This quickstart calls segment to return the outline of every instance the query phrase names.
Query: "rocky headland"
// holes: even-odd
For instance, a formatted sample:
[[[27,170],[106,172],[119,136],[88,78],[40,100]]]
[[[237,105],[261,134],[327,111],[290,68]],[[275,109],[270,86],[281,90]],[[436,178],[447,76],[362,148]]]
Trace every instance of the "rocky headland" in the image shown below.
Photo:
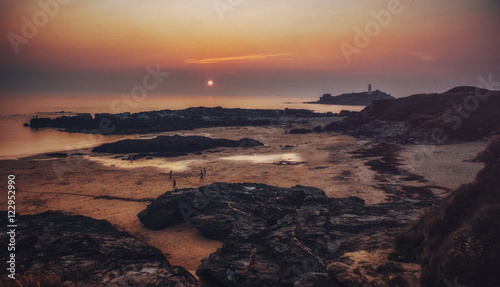
[[[391,100],[395,98],[390,95],[386,93],[379,90],[371,92],[350,93],[342,94],[337,96],[333,96],[330,94],[325,94],[321,96],[319,100],[314,102],[308,102],[306,103],[313,104],[341,105],[359,105],[364,106],[369,105],[375,100]]]
[[[5,277],[4,286],[180,286],[197,286],[197,279],[180,266],[172,266],[161,251],[140,241],[126,232],[119,231],[107,221],[94,219],[89,217],[68,215],[58,212],[45,212],[37,215],[16,216],[18,225],[15,236],[16,257],[15,270],[18,281],[27,285],[20,285],[14,280]],[[9,242],[6,225],[2,224],[0,237],[2,242]],[[6,248],[1,248],[0,257],[3,262],[7,262],[10,258]],[[2,218],[7,218],[6,212],[2,212]]]
[[[413,223],[407,228],[397,234],[395,241],[395,254],[391,257],[406,262],[416,262],[421,264],[421,286],[426,287],[451,286],[500,286],[500,240],[500,136],[496,135],[490,141],[486,149],[478,155],[478,159],[485,161],[485,167],[478,173],[474,182],[462,186],[441,202],[439,206],[430,210],[418,221]]]
[[[262,146],[262,143],[250,138],[246,138],[238,140],[220,139],[215,139],[199,136],[184,136],[175,135],[171,136],[160,136],[150,139],[128,139],[119,141],[112,143],[103,144],[92,149],[93,152],[118,154],[121,153],[138,153],[134,158],[139,158],[148,156],[173,157],[184,155],[188,153],[198,152],[219,147],[251,147]]]
[[[340,121],[334,122],[324,127],[322,131],[335,131],[370,140],[395,142],[406,144],[418,144],[422,143],[435,144],[440,144],[463,141],[471,141],[480,140],[490,136],[495,132],[500,130],[500,92],[470,87],[458,87],[440,94],[419,94],[392,100],[376,100],[360,112],[349,116]]]
[[[111,114],[107,113],[91,115],[92,114],[79,114],[75,116],[63,116],[55,118],[34,118],[30,120],[30,128],[42,128],[46,127],[57,128],[69,132],[76,132],[100,134],[143,134],[169,131],[188,130],[199,128],[217,127],[238,126],[263,126],[275,124],[279,121],[299,121],[309,118],[331,117],[335,115],[331,113],[316,113],[310,110],[300,109],[269,110],[263,109],[233,109],[217,107],[213,108],[199,107],[180,110],[167,110],[133,113]]]

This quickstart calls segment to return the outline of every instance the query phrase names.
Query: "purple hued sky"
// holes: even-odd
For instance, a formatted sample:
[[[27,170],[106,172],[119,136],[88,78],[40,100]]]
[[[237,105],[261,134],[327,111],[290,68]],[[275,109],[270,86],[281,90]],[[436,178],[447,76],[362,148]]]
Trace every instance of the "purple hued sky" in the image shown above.
[[[319,96],[324,93],[340,93],[366,90],[368,83],[397,97],[423,92],[441,92],[458,85],[479,85],[478,76],[493,74],[494,79],[500,79],[500,1],[492,0],[375,0],[295,0],[277,1],[251,0],[160,0],[142,1],[120,0],[88,0],[84,1],[58,0],[1,0],[0,5],[1,30],[0,51],[0,92],[1,96],[63,94],[69,97],[76,94],[115,94],[130,91],[131,84],[140,83],[146,73],[146,67],[157,67],[170,75],[154,90],[156,94],[197,95],[214,94],[239,96],[260,95]]]

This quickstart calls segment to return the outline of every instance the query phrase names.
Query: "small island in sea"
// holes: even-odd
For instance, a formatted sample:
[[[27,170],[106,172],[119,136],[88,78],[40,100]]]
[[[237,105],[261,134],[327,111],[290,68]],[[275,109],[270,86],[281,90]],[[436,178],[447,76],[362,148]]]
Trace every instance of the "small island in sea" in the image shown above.
[[[347,93],[336,96],[332,96],[331,94],[325,94],[321,96],[319,100],[314,102],[304,102],[310,104],[316,104],[339,105],[359,105],[366,106],[371,104],[375,100],[391,100],[395,98],[389,94],[378,90],[372,91],[372,87],[369,83],[368,91],[364,92],[352,93]]]

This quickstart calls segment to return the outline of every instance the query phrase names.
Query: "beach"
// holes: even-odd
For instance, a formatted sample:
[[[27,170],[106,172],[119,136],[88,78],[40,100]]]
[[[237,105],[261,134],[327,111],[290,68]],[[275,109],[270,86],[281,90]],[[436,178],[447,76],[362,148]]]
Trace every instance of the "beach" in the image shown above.
[[[215,182],[238,183],[259,183],[288,188],[298,185],[315,187],[323,190],[330,197],[359,197],[369,204],[383,203],[391,199],[385,190],[376,187],[377,183],[430,187],[435,194],[443,197],[447,195],[447,191],[472,181],[483,163],[467,162],[486,146],[484,142],[476,142],[437,146],[417,165],[412,158],[418,151],[419,146],[405,146],[399,157],[402,163],[401,168],[415,174],[424,176],[427,181],[418,180],[406,181],[399,175],[384,174],[381,180],[380,173],[365,164],[374,158],[357,157],[350,153],[375,144],[335,133],[289,134],[284,126],[265,127],[239,127],[207,128],[188,131],[168,132],[161,135],[198,135],[216,138],[238,139],[248,137],[262,142],[265,146],[241,148],[219,148],[172,158],[141,159],[132,161],[113,155],[92,153],[90,148],[77,150],[84,155],[74,155],[63,158],[40,155],[1,161],[0,174],[5,178],[10,174],[15,175],[18,190],[16,196],[16,211],[21,214],[35,214],[50,210],[59,210],[72,215],[82,215],[105,220],[169,255],[168,260],[174,265],[180,265],[192,273],[199,267],[200,261],[222,246],[221,242],[205,238],[196,228],[183,223],[157,231],[150,230],[142,226],[137,217],[138,213],[145,209],[150,202],[162,194],[174,190],[169,174],[171,169],[178,188],[196,188]],[[296,127],[310,128],[328,123],[319,119]],[[208,171],[202,183],[199,174],[202,168]],[[0,203],[6,206],[6,199],[2,198]],[[69,155],[73,151],[63,151]]]

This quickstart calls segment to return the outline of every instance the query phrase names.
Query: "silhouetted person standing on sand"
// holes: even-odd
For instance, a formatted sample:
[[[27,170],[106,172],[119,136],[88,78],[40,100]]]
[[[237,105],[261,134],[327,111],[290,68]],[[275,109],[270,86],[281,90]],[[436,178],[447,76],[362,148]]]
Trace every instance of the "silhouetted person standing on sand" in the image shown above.
[[[207,174],[206,168],[203,168],[203,173],[205,179],[206,177],[206,172]]]
[[[176,185],[176,181],[174,178],[173,183],[173,188],[175,191]]]
[[[171,169],[169,175],[170,180],[172,180],[172,175],[173,171]]]
[[[254,245],[251,245],[250,259],[249,261],[248,270],[255,270],[256,258],[257,249],[256,248]]]
[[[203,170],[200,170],[200,182],[204,182],[204,175]]]

